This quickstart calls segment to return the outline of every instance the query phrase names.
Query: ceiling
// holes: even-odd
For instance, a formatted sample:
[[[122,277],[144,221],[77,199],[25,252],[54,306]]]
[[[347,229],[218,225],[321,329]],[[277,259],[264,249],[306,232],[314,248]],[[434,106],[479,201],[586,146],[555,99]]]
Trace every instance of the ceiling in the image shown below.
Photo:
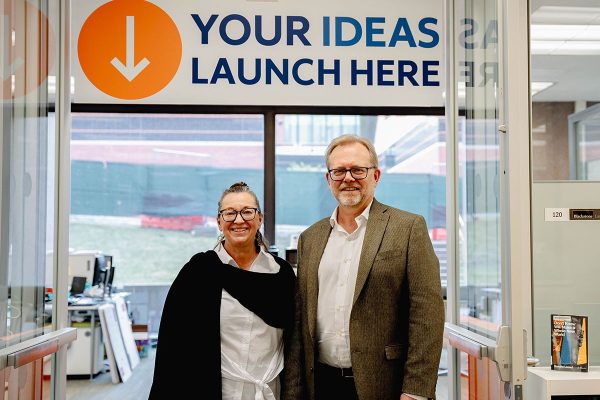
[[[600,0],[531,0],[532,47],[531,66],[531,76],[532,82],[552,82],[551,86],[533,95],[533,101],[600,101],[600,36]],[[585,46],[595,48],[590,51],[550,50],[540,50],[539,44],[548,44],[540,41],[540,31],[535,29],[542,25],[582,27],[594,30],[596,37],[583,39]],[[546,36],[559,35],[556,28],[550,28]]]

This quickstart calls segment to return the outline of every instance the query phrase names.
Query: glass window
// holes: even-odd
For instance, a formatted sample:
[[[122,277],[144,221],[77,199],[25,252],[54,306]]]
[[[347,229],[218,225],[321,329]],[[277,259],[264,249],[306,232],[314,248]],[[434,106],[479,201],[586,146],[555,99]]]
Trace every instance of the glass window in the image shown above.
[[[96,113],[73,113],[72,117],[70,249],[74,251],[97,250],[112,256],[115,269],[115,284],[145,283],[170,283],[184,264],[197,252],[212,249],[216,244],[218,229],[216,221],[218,201],[223,191],[235,182],[243,181],[249,184],[263,204],[264,134],[263,115],[122,114]]]
[[[427,222],[442,269],[442,285],[446,286],[445,253],[445,131],[443,117],[429,116],[376,116],[340,115],[276,115],[276,243],[280,251],[290,247],[295,248],[298,235],[309,226],[320,219],[330,216],[337,204],[329,190],[325,176],[326,170],[324,155],[327,146],[332,139],[343,134],[352,133],[368,138],[373,142],[379,157],[379,165],[382,175],[375,194],[379,201],[398,208],[423,215]],[[300,183],[303,189],[298,189]]]

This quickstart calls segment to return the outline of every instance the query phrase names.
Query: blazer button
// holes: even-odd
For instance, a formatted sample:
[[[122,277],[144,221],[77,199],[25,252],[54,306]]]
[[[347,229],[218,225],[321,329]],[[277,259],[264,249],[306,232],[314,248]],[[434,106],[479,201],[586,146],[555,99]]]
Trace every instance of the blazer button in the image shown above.
[[[313,370],[313,367],[310,367],[310,372],[314,371]]]

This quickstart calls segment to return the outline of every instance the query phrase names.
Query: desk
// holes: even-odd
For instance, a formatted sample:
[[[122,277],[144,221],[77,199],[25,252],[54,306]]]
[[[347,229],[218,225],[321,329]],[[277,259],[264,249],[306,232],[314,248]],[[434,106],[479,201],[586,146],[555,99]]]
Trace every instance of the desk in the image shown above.
[[[103,304],[107,304],[105,301],[92,305],[68,305],[69,317],[71,321],[71,326],[74,326],[73,320],[75,312],[80,316],[90,317],[90,332],[89,337],[90,347],[89,354],[82,353],[84,344],[81,344],[86,340],[87,334],[87,329],[83,327],[79,327],[75,325],[78,329],[78,340],[81,345],[77,345],[77,342],[73,343],[68,354],[67,375],[81,375],[85,374],[89,371],[91,380],[95,374],[100,372],[102,365],[98,363],[98,359],[103,353],[103,344],[102,335],[99,323],[98,312],[98,308]],[[89,370],[79,370],[80,366],[75,364],[79,361],[89,359]]]
[[[524,398],[528,400],[530,399],[551,400],[552,396],[567,395],[600,395],[600,367],[591,366],[589,372],[567,371],[551,370],[550,367],[529,367],[527,378],[524,383]]]
[[[127,297],[130,293],[117,293],[112,296],[103,299],[97,298],[93,298],[94,302],[90,303],[88,298],[82,298],[79,303],[74,303],[68,306],[69,318],[73,325],[73,318],[77,315],[90,319],[89,350],[89,357],[88,357],[84,357],[88,354],[82,354],[83,349],[75,343],[70,347],[71,353],[66,354],[68,358],[67,369],[67,375],[87,375],[88,370],[79,370],[81,362],[85,363],[89,359],[89,374],[91,380],[102,368],[104,349],[104,344],[98,311],[101,306],[107,304],[112,303],[112,299],[116,297]],[[87,327],[79,327],[78,340],[85,340],[87,332],[86,331]]]

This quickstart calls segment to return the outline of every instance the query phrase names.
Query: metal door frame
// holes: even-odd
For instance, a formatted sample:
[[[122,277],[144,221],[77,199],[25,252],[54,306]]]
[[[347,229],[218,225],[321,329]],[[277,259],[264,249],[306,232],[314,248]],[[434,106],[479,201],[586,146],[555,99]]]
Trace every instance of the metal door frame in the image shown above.
[[[498,365],[499,374],[505,383],[505,399],[522,399],[523,383],[527,376],[527,355],[531,350],[531,340],[526,333],[531,331],[531,194],[530,149],[531,116],[529,30],[529,1],[498,0],[499,98],[500,122],[499,126],[501,167],[500,188],[501,268],[502,296],[502,325],[496,341],[474,333],[459,326],[458,243],[458,201],[457,114],[456,39],[455,14],[456,0],[446,0],[446,109],[448,133],[447,160],[447,193],[448,263],[448,302],[445,335],[450,343],[449,360],[449,398],[460,398],[460,369],[459,350],[481,359],[488,358]]]

